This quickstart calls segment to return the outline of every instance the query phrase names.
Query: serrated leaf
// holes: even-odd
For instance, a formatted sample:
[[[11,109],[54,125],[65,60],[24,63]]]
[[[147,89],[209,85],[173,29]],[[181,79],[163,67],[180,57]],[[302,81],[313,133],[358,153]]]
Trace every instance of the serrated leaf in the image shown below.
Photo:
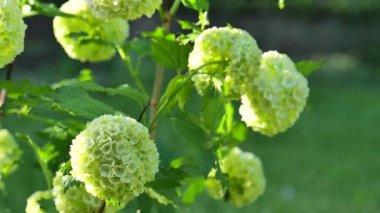
[[[296,62],[296,66],[297,70],[305,76],[309,76],[316,71],[321,67],[321,62],[313,61],[301,61],[297,63]]]
[[[55,101],[54,106],[59,110],[65,111],[69,113],[73,116],[81,117],[87,119],[93,119],[102,115],[107,114],[113,114],[114,112],[113,108],[104,103],[97,100],[93,98],[83,89],[79,87],[71,86],[66,86],[68,87],[63,87],[57,90],[53,97]]]
[[[156,62],[166,67],[174,69],[178,71],[178,72],[183,70],[187,68],[188,57],[192,49],[191,45],[183,45],[179,43],[176,39],[175,35],[167,32],[162,28],[158,28],[153,32],[144,35],[151,38],[151,55]]]
[[[164,94],[161,99],[159,106],[159,108],[164,107],[162,111],[164,114],[169,112],[175,105],[178,102],[179,107],[183,110],[185,105],[188,101],[193,88],[193,85],[189,79],[185,76],[176,76],[170,81]]]
[[[184,6],[191,9],[199,11],[204,10],[208,10],[209,8],[209,4],[208,0],[181,0]]]

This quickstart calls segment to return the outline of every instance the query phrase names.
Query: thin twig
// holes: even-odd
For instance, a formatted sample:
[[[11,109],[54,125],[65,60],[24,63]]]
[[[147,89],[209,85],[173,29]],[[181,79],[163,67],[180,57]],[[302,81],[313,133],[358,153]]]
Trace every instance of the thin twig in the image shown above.
[[[97,212],[98,213],[103,213],[105,211],[106,203],[105,201],[102,201],[102,203]]]
[[[12,77],[13,70],[14,64],[13,62],[7,66],[5,80],[10,81],[11,81]],[[2,89],[0,95],[0,109],[5,103],[7,94],[7,90],[6,89]]]
[[[155,119],[157,111],[157,107],[160,100],[162,84],[164,75],[164,68],[163,66],[158,64],[156,68],[156,73],[154,85],[152,95],[150,102],[150,123]],[[181,0],[175,0],[173,4],[171,0],[166,0],[166,6],[163,19],[162,22],[162,26],[165,30],[169,31],[170,29],[170,25],[175,14],[179,7],[180,1]],[[151,140],[155,140],[157,136],[157,131],[155,128],[150,134]]]
[[[143,109],[138,118],[138,122],[142,122],[141,121],[147,109],[149,108],[150,104],[151,103],[147,103],[145,107]]]

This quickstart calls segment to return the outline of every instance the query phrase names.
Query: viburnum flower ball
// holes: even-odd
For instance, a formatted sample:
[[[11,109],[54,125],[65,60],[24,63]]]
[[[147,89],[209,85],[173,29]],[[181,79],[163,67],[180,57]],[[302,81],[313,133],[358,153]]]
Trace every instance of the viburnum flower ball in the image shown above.
[[[27,200],[27,204],[25,210],[26,213],[45,213],[45,212],[41,207],[39,203],[40,199],[41,200],[51,199],[52,195],[51,191],[49,190],[45,191],[38,191],[29,196]]]
[[[146,16],[150,17],[154,14],[155,10],[159,8],[162,3],[162,0],[86,0],[90,7],[94,15],[99,18],[112,18],[116,17],[121,18],[128,20],[134,20],[141,17],[145,15]]]
[[[262,166],[261,160],[253,154],[248,152],[242,152],[239,148],[235,147],[221,160],[220,165],[222,173],[227,177],[228,187],[227,191],[228,195],[227,197],[230,203],[238,207],[242,207],[251,203],[255,201],[258,197],[264,193],[266,182]]]
[[[242,98],[242,104],[240,108],[240,113],[246,125],[265,135],[272,136],[285,131],[295,123],[306,104],[309,91],[307,80],[296,68],[293,62],[287,55],[279,53],[275,51],[270,51],[263,54],[259,73],[252,81]]]
[[[225,61],[225,63],[213,64],[203,68],[199,74],[194,75],[193,80],[199,94],[204,95],[208,89],[215,87],[217,90],[222,91],[228,96],[239,100],[242,94],[242,90],[246,85],[246,79],[252,79],[259,69],[262,51],[259,48],[254,38],[247,32],[243,30],[230,27],[224,27],[220,28],[214,27],[204,31],[196,38],[193,51],[190,53],[189,60],[189,69],[194,70],[208,63],[218,61]]]
[[[0,68],[2,68],[6,65],[12,62],[16,57],[18,55],[24,50],[24,42],[26,26],[23,21],[22,12],[18,4],[18,0],[1,0],[0,5],[0,50],[1,48],[0,55]]]
[[[9,175],[17,169],[17,162],[19,161],[20,155],[20,151],[18,146],[14,138],[9,132],[8,130],[4,129],[0,129],[0,182],[1,180],[1,176],[5,175]]]
[[[61,213],[72,213],[76,212],[85,213],[92,213],[96,212],[102,206],[102,201],[87,192],[83,184],[76,185],[74,184],[65,190],[65,181],[71,178],[70,175],[65,175],[59,170],[53,180],[53,190],[52,190],[54,198],[54,202],[57,210]],[[117,212],[111,206],[107,206],[104,213],[110,213]]]
[[[54,17],[53,24],[54,34],[57,40],[65,50],[69,57],[85,62],[96,62],[105,61],[111,59],[116,52],[114,45],[122,45],[128,36],[129,32],[128,24],[125,20],[118,18],[107,19],[107,20],[97,18],[93,16],[87,4],[84,0],[70,0],[61,6],[60,11],[77,16],[79,17]]]
[[[86,190],[93,195],[112,204],[122,206],[132,199],[144,192],[144,185],[148,182],[153,181],[158,170],[159,160],[159,154],[155,144],[149,137],[148,129],[143,125],[132,118],[124,116],[104,115],[90,122],[84,130],[73,140],[70,152],[73,177],[84,183]]]

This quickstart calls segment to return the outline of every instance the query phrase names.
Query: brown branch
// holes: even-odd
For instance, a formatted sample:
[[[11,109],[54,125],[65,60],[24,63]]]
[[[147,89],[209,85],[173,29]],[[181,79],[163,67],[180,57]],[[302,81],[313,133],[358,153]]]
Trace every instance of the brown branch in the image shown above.
[[[6,69],[6,73],[5,80],[10,81],[11,81],[12,77],[13,70],[14,64],[14,62],[12,62],[12,63],[8,65]],[[0,108],[5,104],[7,95],[7,91],[6,89],[2,89],[0,93]]]
[[[155,116],[157,112],[157,107],[160,100],[161,94],[162,85],[164,74],[164,68],[163,66],[158,64],[156,67],[156,73],[154,85],[152,94],[150,102],[150,123],[154,121]],[[164,7],[165,7],[164,16],[162,22],[162,26],[165,30],[169,31],[170,29],[170,25],[172,21],[174,14],[171,10],[172,4],[173,6],[173,1],[171,0],[166,0]],[[156,127],[151,131],[150,136],[153,141],[155,140],[157,136],[157,132]]]
[[[102,201],[102,203],[97,212],[98,213],[103,213],[105,211],[106,203],[105,201]]]

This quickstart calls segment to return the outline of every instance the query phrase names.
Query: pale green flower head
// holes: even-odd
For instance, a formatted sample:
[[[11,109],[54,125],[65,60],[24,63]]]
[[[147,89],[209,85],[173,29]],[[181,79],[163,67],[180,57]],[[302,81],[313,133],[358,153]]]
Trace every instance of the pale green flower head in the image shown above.
[[[51,191],[49,190],[45,191],[38,191],[34,193],[27,199],[27,203],[25,211],[27,213],[44,213],[47,211],[44,211],[41,207],[39,203],[40,200],[47,199],[51,199],[52,197]]]
[[[159,8],[162,3],[162,0],[86,0],[90,7],[94,15],[99,18],[112,18],[116,17],[121,18],[128,20],[134,20],[139,18],[145,15],[145,16],[150,17],[154,14],[155,10]]]
[[[84,185],[82,183],[78,185],[74,185],[70,187],[65,190],[65,182],[72,177],[69,175],[65,175],[59,170],[53,180],[53,190],[54,202],[57,210],[61,213],[71,213],[75,212],[86,213],[92,213],[96,212],[100,208],[102,204],[101,200],[88,193],[85,189]],[[104,213],[113,213],[117,210],[111,206],[106,206]]]
[[[224,173],[227,179],[228,183],[227,197],[230,203],[237,207],[242,207],[251,203],[255,201],[258,197],[264,193],[265,189],[266,182],[262,166],[261,160],[253,154],[248,152],[242,152],[239,148],[235,147],[221,160],[221,165],[220,165],[222,173]]]
[[[206,179],[205,184],[206,191],[209,196],[214,199],[217,200],[223,199],[224,195],[224,191],[222,182],[216,178],[210,177]]]
[[[230,27],[225,27],[219,28],[213,27],[202,32],[195,41],[194,48],[189,57],[189,69],[194,70],[208,63],[218,61],[224,61],[227,63],[223,63],[210,65],[201,70],[200,74],[197,74],[192,78],[199,94],[204,95],[206,91],[213,87],[217,90],[226,93],[227,96],[237,99],[241,97],[243,88],[246,87],[246,79],[252,79],[258,71],[262,52],[259,48],[254,38],[246,31]]]
[[[0,179],[1,181],[1,176],[9,175],[17,169],[17,162],[19,161],[21,152],[13,136],[5,129],[0,129]]]
[[[12,62],[16,57],[18,55],[24,51],[24,42],[26,26],[22,18],[22,12],[18,4],[19,2],[16,0],[1,0],[0,3],[0,50],[1,48],[0,55],[0,68],[2,68],[6,65]]]
[[[69,57],[85,62],[97,62],[109,60],[113,57],[116,51],[113,45],[122,45],[128,36],[129,32],[128,24],[125,20],[118,18],[107,19],[107,20],[95,18],[92,14],[87,4],[84,0],[70,0],[62,5],[60,9],[61,11],[78,16],[78,18],[56,17],[54,18],[53,23],[54,34],[57,40],[65,50]]]
[[[263,54],[262,60],[259,73],[253,80],[242,99],[242,104],[240,108],[240,113],[246,125],[265,135],[272,136],[285,131],[289,128],[294,125],[300,114],[304,110],[309,92],[307,80],[301,73],[297,71],[295,66],[291,59],[286,54],[281,54],[275,51],[270,51]]]
[[[73,177],[84,183],[87,191],[93,195],[99,198],[115,205],[124,205],[129,201],[138,196],[144,192],[145,184],[155,179],[155,175],[158,171],[159,155],[155,143],[149,137],[148,129],[143,125],[132,118],[123,116],[104,115],[90,122],[87,126],[73,141],[70,152]]]

